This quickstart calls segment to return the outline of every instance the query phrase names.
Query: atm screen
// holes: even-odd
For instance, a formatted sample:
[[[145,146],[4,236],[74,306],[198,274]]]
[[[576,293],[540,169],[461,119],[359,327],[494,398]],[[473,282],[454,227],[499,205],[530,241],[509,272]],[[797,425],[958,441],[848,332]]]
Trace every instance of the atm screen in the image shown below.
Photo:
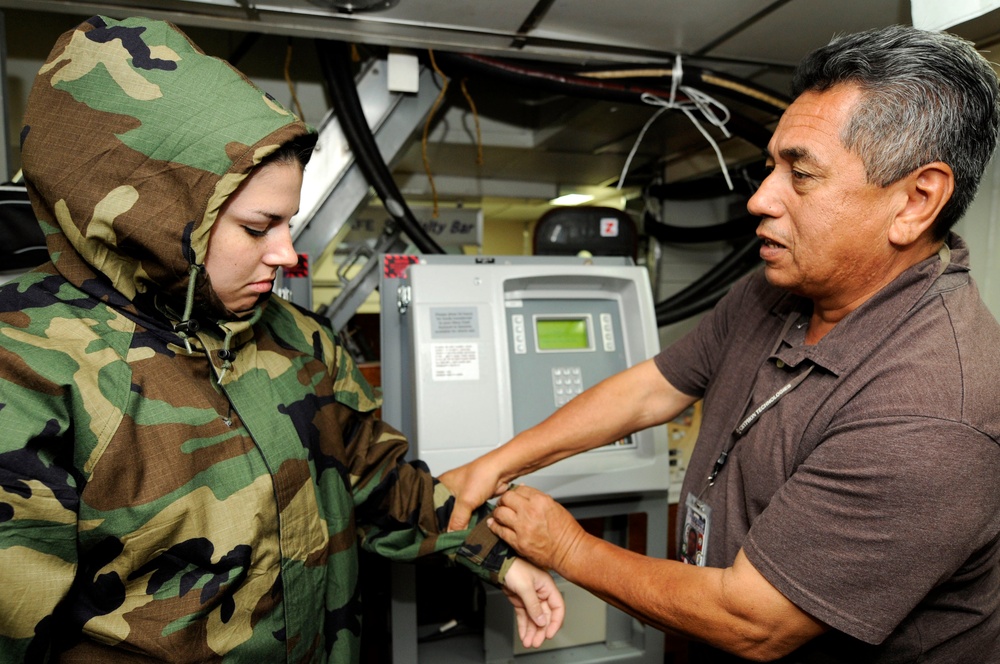
[[[587,318],[579,318],[536,318],[535,323],[537,346],[540,351],[571,350],[589,349],[591,347],[588,335]]]

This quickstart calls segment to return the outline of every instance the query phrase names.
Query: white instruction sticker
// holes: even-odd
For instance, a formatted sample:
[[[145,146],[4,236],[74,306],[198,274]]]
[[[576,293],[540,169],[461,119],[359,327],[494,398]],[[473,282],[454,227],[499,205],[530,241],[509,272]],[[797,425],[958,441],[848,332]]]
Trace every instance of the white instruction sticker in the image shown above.
[[[430,311],[431,317],[431,338],[436,339],[461,338],[478,338],[480,333],[476,307],[432,307]]]
[[[432,345],[432,380],[439,381],[479,380],[479,366],[478,343],[437,343]]]

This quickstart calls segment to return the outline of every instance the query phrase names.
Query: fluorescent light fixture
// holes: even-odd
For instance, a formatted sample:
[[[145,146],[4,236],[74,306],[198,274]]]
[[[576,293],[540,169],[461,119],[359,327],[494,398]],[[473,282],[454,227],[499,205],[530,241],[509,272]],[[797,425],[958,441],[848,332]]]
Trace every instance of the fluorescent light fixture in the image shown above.
[[[594,195],[580,194],[566,194],[550,200],[548,204],[559,206],[570,206],[581,205],[589,202],[594,199]]]

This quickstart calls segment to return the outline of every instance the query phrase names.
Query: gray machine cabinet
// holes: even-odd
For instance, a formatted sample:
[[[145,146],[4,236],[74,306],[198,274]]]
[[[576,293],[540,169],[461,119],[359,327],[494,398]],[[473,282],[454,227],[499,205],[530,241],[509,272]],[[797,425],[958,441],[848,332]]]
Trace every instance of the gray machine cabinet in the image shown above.
[[[544,419],[576,394],[658,352],[658,337],[647,271],[624,258],[440,256],[417,256],[401,263],[398,257],[385,257],[381,283],[383,419],[408,434],[412,456],[422,459],[436,475],[474,459]],[[575,619],[571,605],[562,643],[541,652],[522,652],[513,634],[513,612],[500,593],[487,593],[485,634],[464,641],[416,645],[416,596],[410,566],[394,568],[392,620],[394,662],[450,662],[663,662],[663,635],[598,600],[582,599]],[[518,480],[552,494],[578,518],[603,518],[606,540],[625,546],[627,515],[646,514],[647,555],[666,556],[667,496],[670,475],[665,427],[657,427],[559,462]],[[603,629],[572,625],[572,621],[596,618]]]

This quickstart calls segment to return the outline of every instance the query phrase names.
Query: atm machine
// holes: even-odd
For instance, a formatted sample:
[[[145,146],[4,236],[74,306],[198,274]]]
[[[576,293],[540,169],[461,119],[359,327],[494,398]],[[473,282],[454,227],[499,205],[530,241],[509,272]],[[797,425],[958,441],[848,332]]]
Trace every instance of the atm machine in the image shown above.
[[[411,456],[424,460],[436,475],[472,460],[547,417],[574,396],[611,375],[654,355],[659,348],[653,301],[647,271],[625,257],[383,255],[380,291],[383,419],[405,433],[411,441]],[[500,591],[491,588],[486,592],[484,634],[461,640],[417,644],[417,603],[413,565],[394,566],[391,629],[393,662],[514,662],[597,662],[662,663],[664,635],[560,578],[556,580],[567,599],[567,619],[561,632],[541,650],[525,651],[516,638],[513,611]],[[600,523],[604,538],[627,547],[634,517],[645,523],[645,554],[666,557],[669,468],[666,427],[656,427],[561,461],[517,480],[545,491],[564,504],[577,519]]]

